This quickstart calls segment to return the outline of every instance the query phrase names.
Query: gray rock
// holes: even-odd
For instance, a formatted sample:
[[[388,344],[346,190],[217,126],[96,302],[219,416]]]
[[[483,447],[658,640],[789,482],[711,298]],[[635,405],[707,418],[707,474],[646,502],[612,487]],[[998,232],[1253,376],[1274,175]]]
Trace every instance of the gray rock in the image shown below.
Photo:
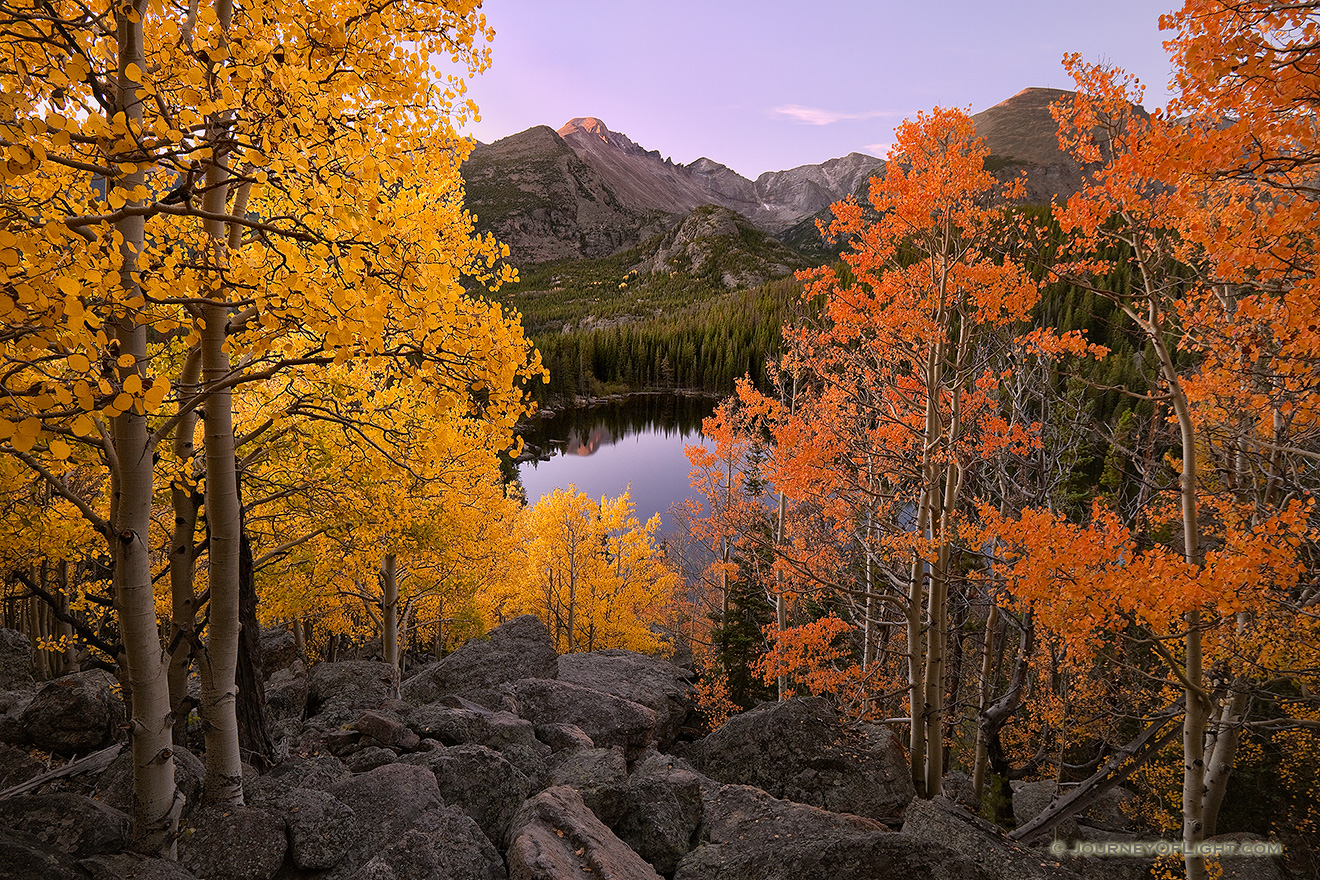
[[[263,627],[260,636],[260,647],[263,676],[269,679],[276,671],[288,668],[301,659],[294,635],[288,630],[281,627],[269,629]]]
[[[414,708],[407,713],[406,719],[410,728],[419,736],[433,739],[445,745],[479,744],[499,751],[510,745],[522,745],[546,755],[550,751],[536,736],[531,723],[507,711],[494,711],[480,707],[461,708],[433,703]]]
[[[626,763],[621,749],[600,749],[594,748],[573,753],[560,762],[550,775],[548,782],[550,786],[566,785],[575,789],[592,812],[607,825],[613,827],[623,815],[627,807],[629,786]]]
[[[284,818],[276,812],[256,807],[217,807],[207,805],[195,810],[181,832],[178,849],[180,863],[200,880],[270,880],[283,863],[288,849]]]
[[[107,746],[117,738],[124,720],[124,703],[114,689],[117,683],[113,676],[101,670],[94,669],[54,679],[41,685],[31,701],[20,713],[19,718],[26,740],[41,749],[65,754],[85,753]]]
[[[94,880],[124,880],[129,877],[133,880],[195,880],[194,876],[183,868],[177,861],[139,856],[131,853],[116,853],[91,857],[78,862],[78,866]]]
[[[546,790],[527,802],[519,811],[510,833],[512,841],[507,855],[510,880],[567,880],[571,878],[591,878],[595,880],[660,880],[652,867],[616,837],[589,809],[575,790],[565,785]]]
[[[268,783],[257,787],[250,799],[252,805],[265,807],[283,815],[288,832],[289,852],[293,865],[304,870],[327,870],[335,867],[343,861],[348,851],[347,841],[356,833],[355,815],[349,807],[326,791]]]
[[[27,743],[26,731],[22,721],[22,714],[33,699],[33,692],[29,690],[19,691],[0,691],[0,742],[18,744]]]
[[[903,827],[904,834],[930,844],[948,846],[972,859],[979,865],[986,876],[998,880],[1075,880],[1079,876],[1038,853],[1007,838],[1001,829],[959,808],[945,797],[931,800],[917,799],[909,805]]]
[[[358,876],[363,880],[505,880],[507,875],[500,855],[471,817],[456,807],[443,807],[429,811],[397,841],[366,863]]]
[[[46,770],[44,764],[32,756],[29,750],[0,744],[0,790],[6,789],[34,778]]]
[[[378,708],[394,698],[394,681],[392,667],[386,663],[374,661],[345,661],[333,663],[319,663],[313,666],[308,674],[309,691],[307,705],[307,717],[315,717],[321,725],[339,725],[351,722],[364,710]]]
[[[33,651],[31,641],[27,635],[16,630],[0,628],[0,691],[9,691],[25,689],[33,686]]]
[[[570,752],[593,748],[595,744],[587,734],[579,727],[573,724],[555,723],[538,724],[534,727],[536,738],[551,748],[552,753]]]
[[[388,712],[378,711],[368,711],[361,714],[354,723],[354,728],[381,746],[401,752],[411,751],[417,748],[420,743],[420,736],[410,728],[401,717]]]
[[[290,667],[277,669],[265,683],[264,688],[268,715],[272,721],[276,722],[288,719],[301,719],[306,712],[309,693],[309,681],[307,671],[301,660],[297,660]]]
[[[721,782],[754,786],[778,797],[841,813],[851,813],[896,824],[915,794],[903,749],[889,730],[874,726],[842,723],[828,702],[819,698],[797,698],[782,702],[762,704],[732,718],[700,742],[693,751],[702,772]]]
[[[613,827],[617,835],[661,874],[672,875],[680,860],[697,845],[697,833],[704,815],[701,777],[683,762],[668,756],[653,753],[640,761],[629,780],[624,815]]]
[[[974,862],[940,843],[933,843],[900,833],[886,831],[880,823],[860,816],[833,813],[810,806],[774,798],[752,787],[727,785],[706,788],[704,804],[705,814],[701,834],[706,843],[681,859],[674,880],[800,880],[827,876],[833,880],[871,880],[875,878],[922,878],[926,880],[986,880]]]
[[[495,691],[502,685],[526,678],[554,678],[557,673],[556,656],[549,631],[539,619],[531,615],[524,615],[496,627],[486,639],[472,639],[458,650],[404,682],[401,689],[401,698],[416,705],[431,703],[443,695]]]
[[[96,784],[93,795],[100,802],[131,816],[133,806],[133,766],[131,750],[126,746],[102,773]],[[199,804],[206,769],[201,761],[183,746],[174,746],[175,785],[184,798],[184,815]]]
[[[73,861],[64,853],[50,848],[28,835],[0,829],[0,880],[85,880],[76,870]]]
[[[416,819],[430,810],[444,805],[434,773],[424,767],[398,763],[388,764],[365,773],[347,778],[328,786],[327,791],[350,808],[358,818],[356,834],[349,844],[350,858],[358,862],[381,851],[409,828]]]
[[[446,803],[458,806],[474,819],[490,840],[503,842],[515,814],[533,789],[527,777],[495,751],[479,745],[462,745],[411,755],[404,760],[428,768],[433,774],[439,791]]]
[[[635,760],[654,739],[656,716],[652,710],[631,701],[578,685],[550,680],[524,679],[509,686],[518,714],[534,724],[553,723],[569,723],[581,728],[599,748],[621,747],[627,760]]]
[[[77,859],[120,850],[128,842],[129,818],[122,811],[69,791],[48,794],[24,795],[0,801],[0,825],[13,831],[30,834],[36,839]]]
[[[260,778],[259,785],[269,780],[279,780],[289,787],[304,787],[324,790],[335,783],[348,778],[351,774],[339,759],[328,755],[320,755],[297,760],[287,761],[278,765],[268,774]]]
[[[657,714],[656,736],[659,749],[666,750],[673,744],[693,702],[692,673],[662,659],[619,649],[609,649],[595,652],[567,654],[558,658],[558,680],[591,688],[645,706]]]
[[[1282,856],[1255,855],[1222,856],[1219,860],[1222,870],[1221,880],[1288,880],[1289,874]],[[1267,838],[1252,833],[1237,832],[1218,835],[1206,839],[1209,844],[1230,844],[1239,848],[1248,844],[1259,844],[1267,842]]]
[[[378,746],[370,746],[346,755],[343,760],[347,769],[353,773],[363,773],[385,765],[394,763],[399,760],[399,755],[393,750]]]

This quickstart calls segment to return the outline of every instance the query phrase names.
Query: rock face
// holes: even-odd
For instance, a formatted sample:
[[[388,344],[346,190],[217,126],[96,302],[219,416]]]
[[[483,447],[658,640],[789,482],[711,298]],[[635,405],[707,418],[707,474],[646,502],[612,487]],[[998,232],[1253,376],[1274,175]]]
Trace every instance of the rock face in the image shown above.
[[[591,688],[642,705],[656,713],[656,738],[658,747],[663,750],[672,745],[693,703],[692,673],[664,660],[620,649],[609,649],[598,652],[567,654],[558,659],[558,680]]]
[[[557,658],[548,629],[539,619],[530,614],[509,621],[492,630],[487,638],[471,640],[457,651],[404,682],[401,691],[402,698],[413,705],[423,705],[449,694],[472,695],[476,702],[491,701],[495,692],[501,685],[527,678],[554,679],[557,674]]]
[[[491,841],[503,841],[515,814],[532,789],[528,778],[492,749],[477,745],[460,745],[410,756],[409,761],[432,770],[440,794],[447,803],[458,805],[473,818]]]
[[[536,679],[523,679],[508,687],[519,715],[535,724],[550,723],[564,723],[576,725],[589,736],[597,747],[606,748],[620,747],[629,762],[638,757],[653,740],[656,726],[656,712],[636,703],[582,686],[564,682]]]
[[[824,876],[837,880],[869,880],[873,878],[930,878],[934,880],[982,880],[986,877],[972,861],[944,845],[885,830],[878,822],[858,816],[834,813],[814,807],[773,798],[760,790],[745,786],[726,785],[707,789],[704,800],[705,818],[700,831],[704,844],[682,859],[675,872],[675,880],[799,880]]]
[[[223,809],[207,806],[195,810],[187,827],[182,830],[179,846],[179,860],[186,869],[200,880],[270,880],[283,863],[288,847],[284,822],[278,813],[254,807],[231,807]]]
[[[570,878],[589,878],[593,880],[660,880],[653,868],[615,836],[587,807],[578,793],[570,787],[559,786],[548,789],[526,803],[514,821],[508,858],[510,880],[566,880]]]
[[[579,793],[590,810],[607,825],[614,827],[627,808],[629,787],[626,764],[621,749],[592,749],[575,752],[556,767],[549,780],[551,786],[568,785]]]
[[[69,792],[22,796],[0,801],[0,826],[15,832],[26,833],[76,859],[118,851],[126,845],[129,828],[129,818],[122,812],[86,797]]]
[[[649,253],[645,259],[631,268],[643,274],[684,274],[697,278],[715,274],[725,289],[733,290],[756,286],[805,267],[807,262],[791,249],[755,228],[751,222],[728,208],[717,206],[705,206],[694,209],[656,241],[648,242],[643,251]]]
[[[1040,854],[1008,839],[1000,829],[975,817],[943,798],[931,800],[914,800],[909,806],[902,833],[932,845],[945,845],[965,854],[979,865],[984,876],[998,880],[1078,880],[1078,875],[1042,858]]]
[[[447,880],[507,880],[504,864],[495,848],[470,817],[457,808],[449,807],[430,810],[397,841],[366,863],[358,876],[366,880],[422,880],[426,878],[443,878]]]
[[[124,720],[124,703],[115,691],[115,678],[102,670],[89,670],[55,679],[40,686],[32,700],[19,714],[19,723],[27,740],[39,748],[64,754],[84,753],[107,746],[115,739]]]
[[[697,832],[703,819],[702,778],[682,762],[664,755],[652,754],[639,763],[629,780],[623,817],[613,826],[617,835],[662,874],[669,875],[675,871],[680,860],[697,845]]]
[[[915,795],[902,749],[889,731],[868,725],[844,725],[823,698],[797,698],[779,703],[767,703],[732,718],[693,748],[702,773],[722,782],[754,786],[778,797],[836,812],[856,814],[896,824]]]
[[[32,669],[33,665],[32,642],[26,635],[16,630],[0,628],[0,692],[28,688],[33,685]]]
[[[309,718],[315,716],[321,724],[336,726],[353,721],[364,710],[378,708],[394,697],[393,671],[387,663],[372,661],[344,661],[332,663],[319,663],[313,666],[308,675],[308,692],[306,710]]]

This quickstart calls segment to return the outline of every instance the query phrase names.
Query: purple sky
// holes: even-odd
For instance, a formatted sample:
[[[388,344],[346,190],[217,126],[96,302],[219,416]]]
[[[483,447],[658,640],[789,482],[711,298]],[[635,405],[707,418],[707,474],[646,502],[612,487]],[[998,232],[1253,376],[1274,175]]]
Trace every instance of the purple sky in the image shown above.
[[[1103,60],[1134,72],[1147,87],[1145,105],[1150,109],[1165,104],[1170,69],[1158,25],[1159,14],[1173,10],[1175,0],[777,0],[732,3],[727,0],[486,0],[482,10],[496,30],[493,67],[469,84],[483,116],[468,132],[486,143],[541,123],[557,128],[574,116],[595,116],[643,146],[684,164],[705,155],[749,177],[858,151],[884,156],[898,121],[937,105],[983,110],[1029,86],[1070,88],[1059,59],[1073,50],[1092,61]]]

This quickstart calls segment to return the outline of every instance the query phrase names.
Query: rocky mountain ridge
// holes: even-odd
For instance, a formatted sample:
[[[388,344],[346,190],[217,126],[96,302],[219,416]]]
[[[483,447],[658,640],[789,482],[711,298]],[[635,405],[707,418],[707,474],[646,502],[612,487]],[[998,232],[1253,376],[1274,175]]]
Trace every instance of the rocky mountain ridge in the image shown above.
[[[648,150],[594,116],[574,117],[556,131],[542,125],[488,144],[479,144],[463,168],[469,206],[479,218],[479,226],[509,244],[515,265],[606,257],[675,227],[695,209],[712,204],[740,214],[756,227],[815,257],[824,254],[813,221],[826,216],[831,203],[865,191],[873,175],[883,174],[884,160],[855,152],[817,164],[761,173],[754,181],[705,156],[685,165],[663,157],[658,150]],[[1081,184],[1081,168],[1059,150],[1049,105],[1072,94],[1058,89],[1029,88],[973,116],[978,134],[987,140],[992,154],[987,166],[1004,181],[1026,174],[1027,201],[1041,203],[1071,195]]]

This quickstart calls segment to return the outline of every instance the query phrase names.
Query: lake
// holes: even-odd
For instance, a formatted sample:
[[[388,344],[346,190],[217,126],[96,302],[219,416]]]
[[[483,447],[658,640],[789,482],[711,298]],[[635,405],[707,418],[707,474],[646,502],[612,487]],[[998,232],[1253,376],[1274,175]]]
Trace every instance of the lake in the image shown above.
[[[630,486],[637,520],[642,523],[658,512],[662,517],[661,534],[673,527],[668,507],[691,496],[689,466],[683,447],[700,442],[700,422],[712,413],[717,400],[673,395],[646,395],[586,408],[557,410],[554,416],[541,417],[521,433],[528,448],[551,456],[547,459],[520,462],[518,471],[530,505],[557,488],[566,489],[571,483],[597,501],[602,495],[617,496]]]

